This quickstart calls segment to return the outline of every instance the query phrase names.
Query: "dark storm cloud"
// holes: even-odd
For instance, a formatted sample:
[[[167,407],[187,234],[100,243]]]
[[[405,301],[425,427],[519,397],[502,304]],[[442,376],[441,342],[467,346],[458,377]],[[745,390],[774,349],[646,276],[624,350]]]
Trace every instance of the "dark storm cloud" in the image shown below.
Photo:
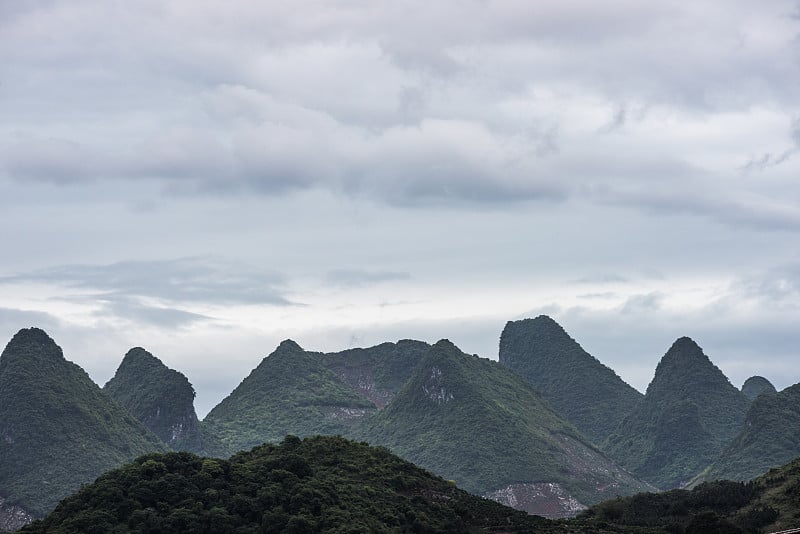
[[[286,298],[282,291],[283,277],[266,268],[262,270],[239,264],[212,258],[184,258],[175,260],[155,261],[127,261],[104,265],[67,265],[38,270],[28,273],[2,277],[0,284],[40,283],[60,285],[69,288],[102,292],[95,298],[109,303],[112,308],[125,309],[136,312],[159,312],[132,303],[129,298],[152,298],[175,302],[189,302],[227,304],[266,304],[284,306],[296,304]],[[202,318],[192,313],[183,317]],[[175,312],[173,317],[180,317],[181,313]]]

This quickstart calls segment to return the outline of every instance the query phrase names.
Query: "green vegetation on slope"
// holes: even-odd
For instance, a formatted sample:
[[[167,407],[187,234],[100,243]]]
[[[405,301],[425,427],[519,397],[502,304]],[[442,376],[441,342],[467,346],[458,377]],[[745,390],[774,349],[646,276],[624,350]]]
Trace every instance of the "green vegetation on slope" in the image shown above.
[[[691,490],[674,490],[658,494],[643,494],[605,502],[593,507],[578,518],[580,522],[646,527],[652,528],[653,532],[688,533],[704,534],[711,532],[735,533],[740,532],[772,532],[800,526],[800,460],[796,460],[780,468],[774,469],[748,483],[726,481],[706,482]]]
[[[279,442],[287,433],[303,437],[318,434],[329,435],[346,434],[356,421],[375,410],[375,405],[343,383],[336,374],[325,366],[319,354],[306,352],[294,342],[287,340],[257,366],[234,391],[212,410],[202,422],[204,436],[208,439],[206,450],[209,454],[224,457],[240,450],[245,450],[265,442]]]
[[[653,380],[648,387],[644,401],[606,441],[604,448],[609,454],[640,477],[664,489],[679,487],[685,484],[709,465],[737,433],[742,426],[749,401],[739,390],[733,387],[721,371],[713,365],[695,342],[685,337],[677,340],[658,364]]]
[[[500,339],[499,362],[521,375],[548,401],[555,411],[572,423],[585,435],[599,445],[614,431],[621,421],[641,403],[643,396],[607,367],[585,351],[559,324],[549,317],[543,315],[536,318],[507,322]]]
[[[471,495],[380,448],[371,447],[338,437],[316,437],[303,440],[289,436],[279,445],[267,444],[224,460],[202,458],[189,453],[152,454],[139,458],[133,463],[108,473],[63,502],[46,518],[23,529],[27,533],[67,533],[160,532],[183,533],[294,533],[483,532],[488,527],[500,526],[504,532],[515,531],[542,532],[549,522]]]
[[[107,470],[148,452],[168,450],[164,444],[98,387],[80,367],[64,359],[61,349],[44,331],[33,328],[22,330],[14,336],[0,356],[0,495],[6,498],[6,505],[19,505],[33,515],[40,516],[50,511],[59,500]]]
[[[748,410],[745,424],[741,432],[725,449],[720,457],[700,476],[704,480],[727,479],[732,480],[749,480],[771,468],[781,465],[800,456],[800,383],[773,394],[762,394],[755,399]]]
[[[194,408],[195,391],[188,380],[182,373],[168,368],[157,358],[145,350],[137,347],[128,351],[112,379],[104,387],[105,391],[174,450],[202,451],[202,442],[199,423]]]
[[[409,378],[413,370],[431,347],[427,343],[411,340],[401,340],[396,343],[384,343],[370,348],[356,348],[334,353],[323,354],[322,358],[326,365],[337,374],[340,379],[358,393],[363,395],[380,408],[388,404]]]
[[[772,394],[777,392],[774,386],[766,378],[759,376],[754,376],[747,379],[742,386],[741,391],[748,399],[753,400],[763,393]]]
[[[494,361],[464,354],[449,341],[443,340],[434,345],[415,370],[410,380],[387,407],[363,423],[359,430],[360,438],[391,448],[396,454],[457,483],[468,491],[483,494],[513,483],[559,482],[574,496],[585,503],[598,502],[603,495],[629,494],[647,487],[620,469],[587,442],[572,425],[560,418],[523,379]]]

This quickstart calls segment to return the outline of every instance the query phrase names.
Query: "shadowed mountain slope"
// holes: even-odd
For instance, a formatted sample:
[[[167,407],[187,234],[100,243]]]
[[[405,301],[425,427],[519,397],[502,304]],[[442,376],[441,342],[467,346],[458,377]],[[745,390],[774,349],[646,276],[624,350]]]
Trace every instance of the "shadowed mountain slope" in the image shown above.
[[[664,489],[682,486],[708,466],[741,429],[749,401],[708,358],[693,340],[684,336],[675,342],[658,364],[653,381],[649,385],[643,402],[608,439],[603,447],[609,454],[640,477]]]
[[[752,403],[747,413],[743,430],[725,449],[722,454],[701,476],[701,480],[727,479],[732,480],[749,480],[770,469],[800,457],[800,384],[796,384],[775,394],[761,394]]]
[[[14,336],[0,356],[0,497],[4,508],[15,506],[34,516],[41,516],[50,511],[58,501],[107,470],[148,452],[168,450],[166,445],[98,387],[80,367],[65,359],[59,346],[41,329],[22,329]]]
[[[443,340],[434,345],[415,369],[410,379],[390,404],[358,427],[358,436],[373,443],[386,446],[402,457],[449,479],[453,479],[463,488],[478,494],[489,494],[502,502],[513,503],[533,513],[560,516],[575,514],[584,504],[596,502],[607,496],[643,491],[650,488],[620,468],[596,449],[570,424],[557,415],[523,379],[494,361],[464,354],[449,341]]]
[[[615,430],[619,423],[641,403],[643,396],[619,377],[616,373],[589,354],[557,323],[549,317],[543,315],[536,318],[507,322],[500,339],[499,362],[522,376],[548,401],[555,411],[572,423],[585,435],[599,445]]]
[[[106,392],[174,450],[202,452],[202,441],[199,422],[194,409],[195,392],[189,381],[182,373],[168,368],[160,360],[144,349],[138,347],[130,350],[123,359],[115,375],[103,388]]]
[[[206,448],[209,454],[225,457],[237,451],[249,449],[264,442],[278,442],[289,433],[303,437],[318,434],[331,435],[348,433],[354,422],[376,410],[375,405],[341,381],[337,375],[324,364],[320,354],[307,352],[290,339],[281,343],[276,350],[262,361],[238,387],[209,413],[202,423],[204,435],[208,441]]]
[[[413,340],[401,340],[396,343],[385,343],[367,348],[356,348],[334,353],[321,354],[323,362],[346,384],[359,394],[365,396],[379,408],[386,406],[407,381],[415,367],[428,351],[430,347],[427,343]]]

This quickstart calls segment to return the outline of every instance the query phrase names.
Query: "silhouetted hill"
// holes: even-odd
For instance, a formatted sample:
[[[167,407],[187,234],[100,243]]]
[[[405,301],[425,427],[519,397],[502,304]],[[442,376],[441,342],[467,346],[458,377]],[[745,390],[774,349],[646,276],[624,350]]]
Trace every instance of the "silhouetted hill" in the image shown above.
[[[555,411],[572,423],[585,435],[599,445],[615,430],[619,423],[641,403],[643,396],[620,378],[611,370],[585,351],[559,324],[549,317],[543,315],[536,318],[507,322],[500,339],[499,362],[521,375],[548,401]]]
[[[676,341],[658,364],[653,381],[649,385],[643,403],[630,415],[608,439],[603,448],[613,457],[640,477],[664,489],[678,487],[688,482],[710,464],[741,428],[749,401],[739,390],[732,386],[726,377],[708,358],[693,340],[683,337]]]
[[[358,429],[360,438],[391,448],[398,455],[457,483],[470,492],[484,494],[535,513],[556,516],[573,515],[584,504],[596,502],[607,496],[643,491],[648,487],[620,468],[598,451],[570,424],[553,412],[547,404],[523,379],[494,361],[464,354],[450,342],[443,340],[434,345],[415,369],[410,379],[389,405],[362,424]]]
[[[128,351],[112,379],[104,386],[104,390],[113,398],[132,413],[135,417],[173,449],[202,452],[202,441],[199,422],[194,409],[195,392],[189,381],[182,373],[168,368],[160,360],[144,349],[137,347]]]
[[[741,390],[744,395],[751,400],[753,400],[760,395],[764,393],[776,393],[777,391],[773,385],[766,378],[759,376],[754,376],[747,379],[742,386]]]
[[[65,359],[59,346],[41,329],[32,328],[19,331],[8,344],[0,357],[0,499],[4,510],[14,506],[33,516],[41,516],[50,511],[58,501],[107,470],[148,452],[168,450],[166,445],[100,389],[81,368]]]
[[[754,400],[747,413],[745,423],[741,432],[724,450],[721,456],[699,478],[705,480],[727,479],[732,480],[749,480],[770,469],[800,457],[800,383],[773,394],[762,394]]]
[[[23,532],[52,534],[72,532],[266,533],[361,532],[379,533],[402,532],[444,532],[461,533],[493,531],[518,532],[551,531],[548,522],[469,494],[382,449],[352,442],[340,437],[314,437],[303,440],[290,436],[278,445],[267,444],[236,455],[229,460],[202,458],[189,453],[150,454],[107,474],[64,501],[44,520],[28,526]]]
[[[223,457],[237,451],[249,449],[264,442],[278,442],[289,433],[303,437],[318,434],[329,435],[346,434],[356,421],[376,410],[374,404],[342,382],[324,363],[320,354],[307,352],[290,339],[283,342],[250,373],[234,391],[214,408],[203,421],[203,433],[208,438],[207,453]]]

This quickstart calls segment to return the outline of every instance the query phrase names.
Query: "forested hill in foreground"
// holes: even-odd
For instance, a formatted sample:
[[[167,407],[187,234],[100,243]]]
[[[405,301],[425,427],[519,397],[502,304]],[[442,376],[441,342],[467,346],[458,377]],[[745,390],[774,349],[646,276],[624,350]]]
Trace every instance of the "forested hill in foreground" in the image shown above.
[[[614,500],[599,504],[580,516],[577,520],[600,524],[645,528],[647,532],[692,533],[722,533],[727,534],[776,532],[800,527],[800,458],[781,467],[773,469],[748,483],[726,481],[706,482],[691,490],[674,490],[658,494],[644,494]]]
[[[644,494],[600,503],[575,519],[554,521],[533,517],[467,493],[383,449],[337,437],[288,438],[278,445],[266,444],[225,460],[198,457],[190,453],[149,454],[106,474],[63,501],[47,517],[24,528],[22,532],[32,534],[66,534],[92,532],[249,533],[380,533],[409,532],[450,533],[561,533],[726,534],[771,532],[800,525],[800,460],[770,472],[751,483],[722,482],[706,483],[691,491],[675,490],[660,494]]]
[[[499,359],[500,363],[522,376],[549,402],[556,412],[576,426],[582,433],[599,445],[614,431],[624,418],[641,404],[644,396],[622,380],[616,373],[589,354],[552,318],[542,315],[535,318],[508,322],[501,335],[499,349]]]
[[[168,450],[164,444],[98,387],[80,367],[64,358],[61,348],[42,330],[33,328],[20,330],[8,344],[0,357],[0,497],[4,507],[15,506],[35,517],[48,513],[58,501],[107,470],[148,452]]]
[[[62,503],[46,518],[23,529],[26,533],[120,532],[220,533],[407,532],[485,532],[492,527],[499,527],[506,532],[542,532],[550,526],[546,521],[469,494],[380,448],[374,448],[338,437],[316,437],[303,440],[288,436],[281,444],[260,446],[226,460],[202,458],[189,453],[152,454],[105,475]]]

